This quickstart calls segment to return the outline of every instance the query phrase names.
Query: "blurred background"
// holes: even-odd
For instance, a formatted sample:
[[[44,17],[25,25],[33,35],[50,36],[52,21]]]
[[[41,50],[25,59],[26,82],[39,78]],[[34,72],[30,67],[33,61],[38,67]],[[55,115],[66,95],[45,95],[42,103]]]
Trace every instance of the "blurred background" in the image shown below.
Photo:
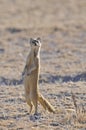
[[[86,21],[86,1],[84,0],[42,0],[22,0],[0,0],[0,28],[14,27],[19,28],[25,29],[34,28],[34,29],[41,28],[52,28],[54,25],[54,27],[67,26],[76,26],[78,27],[83,26],[84,28]]]
[[[82,130],[86,130],[86,0],[0,0],[0,130],[20,130],[18,129],[25,130],[46,130],[44,129],[51,130]],[[41,53],[41,66],[39,86],[40,90],[43,94],[51,103],[56,109],[62,110],[62,112],[54,115],[44,111],[42,107],[39,104],[39,111],[41,115],[35,122],[29,114],[28,108],[24,100],[24,88],[21,75],[25,65],[26,59],[30,49],[29,42],[30,37],[34,38],[35,37],[40,37],[42,42]],[[72,112],[68,113],[66,109],[73,110]],[[71,90],[75,95],[72,96]]]
[[[48,66],[51,62],[52,70],[48,70],[54,73],[65,74],[65,71],[67,75],[74,74],[84,71],[85,71],[86,65],[85,66],[86,60],[85,61],[86,52],[86,1],[84,0],[0,0],[0,44],[1,50],[0,48],[1,60],[1,71],[2,73],[2,68],[5,63],[9,65],[4,68],[8,70],[7,75],[8,77],[9,71],[10,68],[12,72],[13,66],[15,66],[14,69],[15,70],[19,67],[18,70],[19,74],[23,68],[26,58],[28,54],[29,41],[30,37],[41,37],[42,41],[42,45],[41,56],[42,60],[41,62],[43,66],[47,63],[48,63],[46,67],[44,67],[46,71]],[[15,76],[16,71],[12,74]],[[17,65],[21,63],[21,67],[19,66]],[[77,63],[78,67],[75,67]],[[4,58],[2,58],[3,56],[4,54]],[[53,58],[54,56],[55,60]],[[51,61],[48,60],[50,59]],[[66,61],[69,60],[68,62]],[[59,62],[62,61],[61,63]],[[2,75],[4,74],[3,72]]]

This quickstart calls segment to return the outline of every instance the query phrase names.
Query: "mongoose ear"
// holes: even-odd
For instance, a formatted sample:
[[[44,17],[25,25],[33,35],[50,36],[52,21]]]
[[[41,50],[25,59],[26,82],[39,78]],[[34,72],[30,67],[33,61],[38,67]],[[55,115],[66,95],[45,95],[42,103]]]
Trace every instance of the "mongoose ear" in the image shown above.
[[[41,38],[39,37],[36,39],[41,42]]]

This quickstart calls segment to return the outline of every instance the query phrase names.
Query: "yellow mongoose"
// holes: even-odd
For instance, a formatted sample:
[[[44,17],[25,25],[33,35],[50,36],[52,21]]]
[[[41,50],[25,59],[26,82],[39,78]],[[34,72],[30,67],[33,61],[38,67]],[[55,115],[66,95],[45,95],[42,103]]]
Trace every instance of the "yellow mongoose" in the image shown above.
[[[30,41],[30,45],[31,49],[26,61],[26,63],[23,73],[24,76],[25,74],[24,79],[25,95],[26,101],[27,103],[30,107],[30,114],[32,110],[33,105],[35,108],[35,113],[33,114],[37,114],[37,110],[38,102],[39,101],[44,108],[45,109],[49,109],[47,110],[54,113],[55,111],[53,107],[43,96],[39,91],[38,84],[39,78],[40,62],[40,51],[41,43],[40,38],[34,39],[31,38]]]

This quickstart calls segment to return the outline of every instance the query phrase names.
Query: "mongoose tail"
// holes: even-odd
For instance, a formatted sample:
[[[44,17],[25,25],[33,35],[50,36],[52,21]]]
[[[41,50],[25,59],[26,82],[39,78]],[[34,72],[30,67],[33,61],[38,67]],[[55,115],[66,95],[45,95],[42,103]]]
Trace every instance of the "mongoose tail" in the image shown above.
[[[46,109],[50,112],[51,112],[55,113],[55,109],[54,108],[49,102],[49,101],[44,98],[43,95],[39,94],[38,95],[38,100],[44,108],[46,111]]]

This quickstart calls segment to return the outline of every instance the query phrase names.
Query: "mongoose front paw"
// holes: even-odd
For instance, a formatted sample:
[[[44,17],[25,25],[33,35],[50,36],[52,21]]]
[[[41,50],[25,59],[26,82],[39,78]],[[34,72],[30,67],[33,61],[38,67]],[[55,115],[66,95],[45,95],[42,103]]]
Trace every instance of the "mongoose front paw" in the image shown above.
[[[28,76],[32,74],[30,72],[26,74],[28,75]]]
[[[22,77],[24,77],[25,73],[26,72],[22,72]]]

